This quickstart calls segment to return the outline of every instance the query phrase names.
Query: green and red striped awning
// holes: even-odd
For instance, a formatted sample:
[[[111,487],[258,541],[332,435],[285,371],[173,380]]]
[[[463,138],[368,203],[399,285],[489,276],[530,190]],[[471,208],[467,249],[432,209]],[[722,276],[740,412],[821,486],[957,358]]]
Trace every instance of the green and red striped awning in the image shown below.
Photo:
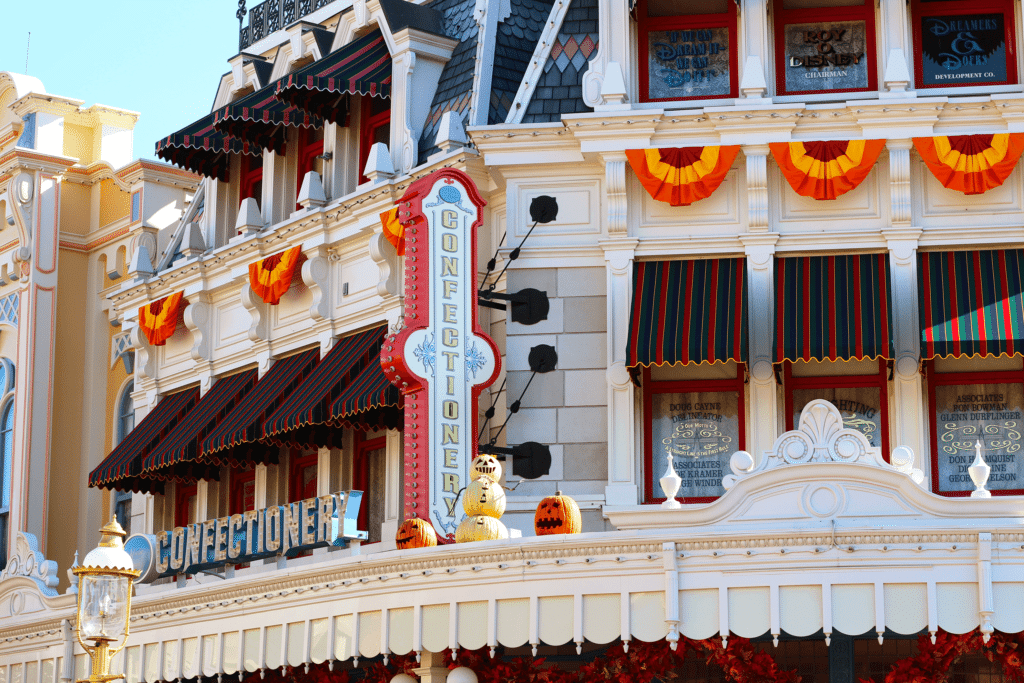
[[[640,262],[634,263],[633,288],[627,360],[628,367],[697,362],[735,361],[745,362],[747,357],[747,294],[745,258],[727,258],[704,260]]]
[[[775,268],[776,324],[775,361],[893,358],[891,307],[891,285],[887,253],[857,255],[777,258]]]
[[[194,387],[164,397],[157,405],[89,475],[89,486],[125,490],[149,490],[151,483],[139,480],[143,459],[178,423],[186,418],[199,400],[199,387]]]
[[[322,118],[299,108],[278,98],[276,94],[278,83],[276,82],[219,109],[213,113],[214,126],[218,130],[230,136],[247,141],[263,149],[272,150],[279,154],[284,154],[285,130],[287,126],[297,127],[318,128],[323,126]]]
[[[201,443],[199,457],[202,462],[217,465],[237,464],[248,461],[265,461],[268,449],[259,445],[260,428],[266,418],[278,408],[286,398],[316,366],[319,359],[319,348],[313,349],[276,360],[245,400],[236,405]]]
[[[392,61],[384,38],[379,29],[359,38],[317,61],[281,79],[276,86],[277,96],[285,102],[335,123],[343,123],[347,114],[347,94],[356,94],[389,98],[391,93],[392,77]]]
[[[940,357],[1016,355],[1024,353],[1024,249],[918,253],[919,310],[923,359]]]
[[[142,463],[141,473],[144,477],[163,480],[194,480],[202,477],[196,472],[194,462],[198,454],[200,443],[236,405],[241,405],[256,384],[257,371],[253,369],[225,377],[219,378],[197,404],[145,458]]]
[[[158,141],[156,145],[156,155],[163,160],[196,173],[223,181],[227,181],[230,156],[234,154],[262,155],[261,148],[242,139],[225,134],[214,127],[214,115],[211,113],[177,132]]]
[[[333,420],[350,421],[358,415],[377,408],[396,408],[402,405],[400,391],[387,379],[379,362],[371,362],[362,371],[341,393],[330,408]]]
[[[371,363],[379,364],[379,354],[386,328],[382,326],[340,339],[314,370],[306,377],[284,402],[261,426],[261,439],[309,425],[319,425],[329,422],[332,418],[331,412],[333,404],[347,386],[356,379],[361,371]]]

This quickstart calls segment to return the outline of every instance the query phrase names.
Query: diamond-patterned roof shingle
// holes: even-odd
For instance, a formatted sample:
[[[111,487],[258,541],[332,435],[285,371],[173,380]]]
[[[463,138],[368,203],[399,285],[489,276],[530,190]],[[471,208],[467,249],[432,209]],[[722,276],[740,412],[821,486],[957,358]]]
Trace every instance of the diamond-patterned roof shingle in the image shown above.
[[[582,101],[582,79],[589,66],[589,58],[596,53],[599,39],[598,28],[598,0],[572,0],[538,83],[523,119],[524,123],[560,121],[562,114],[593,111]]]
[[[443,69],[419,143],[419,158],[421,163],[430,155],[439,150],[434,143],[442,115],[448,111],[458,111],[465,125],[472,96],[478,28],[473,17],[475,0],[435,0],[428,6],[444,14],[444,29],[447,36],[460,41],[452,56]]]

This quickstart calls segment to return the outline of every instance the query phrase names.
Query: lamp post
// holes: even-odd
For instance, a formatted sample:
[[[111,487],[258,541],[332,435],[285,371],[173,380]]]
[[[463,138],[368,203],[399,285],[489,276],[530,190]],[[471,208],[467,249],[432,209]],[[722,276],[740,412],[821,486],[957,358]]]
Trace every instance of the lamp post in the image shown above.
[[[82,565],[72,570],[79,578],[77,620],[78,641],[90,656],[92,665],[88,683],[107,683],[124,676],[109,673],[110,659],[124,647],[128,637],[132,582],[141,574],[133,568],[132,559],[123,548],[124,529],[114,519],[100,530],[102,536],[98,545],[86,555]]]

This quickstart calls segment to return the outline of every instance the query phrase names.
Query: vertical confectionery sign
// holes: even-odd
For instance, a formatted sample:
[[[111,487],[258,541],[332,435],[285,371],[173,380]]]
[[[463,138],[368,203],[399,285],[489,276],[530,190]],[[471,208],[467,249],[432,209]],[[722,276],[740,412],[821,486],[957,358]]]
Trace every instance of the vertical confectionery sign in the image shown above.
[[[866,27],[864,21],[842,21],[801,24],[787,24],[784,29],[786,54],[785,71],[785,92],[822,92],[842,90],[860,90],[869,88]]]
[[[935,433],[937,449],[938,485],[940,492],[962,492],[975,490],[968,470],[975,458],[975,444],[980,440],[984,459],[991,469],[987,487],[990,491],[1024,489],[1024,462],[1021,457],[1022,437],[1024,433],[1024,384],[976,384],[978,385],[935,386]]]
[[[678,99],[700,97],[728,97],[731,91],[729,29],[725,27],[696,29],[653,30],[648,33],[648,99]]]
[[[922,81],[923,86],[958,85],[973,83],[997,83],[1007,81],[1006,36],[1003,14],[989,14],[946,16],[924,16],[920,18]]]
[[[469,466],[477,450],[477,400],[481,391],[492,383],[500,370],[500,356],[494,341],[479,328],[476,281],[477,246],[476,233],[482,222],[482,209],[485,204],[471,178],[456,169],[440,169],[412,184],[398,203],[398,219],[404,227],[405,253],[405,277],[404,328],[385,339],[380,356],[385,375],[404,393],[404,515],[429,519],[441,537],[452,538],[465,513],[456,503],[460,490],[468,485]]]
[[[732,454],[739,449],[738,392],[712,392],[658,393],[652,396],[652,442],[655,459],[654,477],[660,476],[663,459],[671,452],[675,470],[682,480],[677,496],[684,499],[718,497],[724,493],[722,479],[729,471],[728,463]]]

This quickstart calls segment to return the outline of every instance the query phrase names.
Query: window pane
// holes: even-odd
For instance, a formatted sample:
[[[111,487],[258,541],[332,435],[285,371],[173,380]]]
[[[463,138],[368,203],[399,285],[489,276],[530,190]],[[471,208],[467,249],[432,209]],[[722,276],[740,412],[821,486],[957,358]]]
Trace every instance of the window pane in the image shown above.
[[[683,480],[677,498],[717,497],[725,493],[720,481],[729,472],[728,463],[731,456],[739,447],[738,392],[687,392],[683,393],[657,393],[652,396],[652,470],[649,474],[654,497],[663,498],[659,480],[666,468],[666,456],[672,452],[675,470]]]
[[[125,532],[127,537],[131,535],[131,504],[132,496],[131,492],[122,492],[118,491],[115,495],[115,517]]]
[[[299,500],[316,497],[317,493],[317,465],[313,464],[302,467],[300,474],[301,478],[301,487]]]
[[[1007,69],[1004,18],[1003,14],[978,14],[954,16],[921,16],[921,37],[923,85],[956,85],[1007,81]]]
[[[682,15],[712,14],[728,12],[728,0],[649,0],[647,4],[648,16],[653,17],[660,17]]]
[[[1019,458],[1024,427],[1021,415],[1024,408],[1024,384],[974,384],[968,385],[936,386],[935,390],[936,432],[935,436],[938,454],[938,489],[943,492],[970,491],[976,489],[967,471],[975,459],[975,442],[982,441],[984,459],[992,469],[987,486],[989,490],[1021,489],[1020,479],[1024,475]]]
[[[792,24],[785,25],[785,87],[788,92],[868,89],[868,59],[866,44],[866,25],[864,21],[845,21]]]
[[[722,97],[730,95],[730,48],[729,29],[724,27],[714,28],[666,30],[651,30],[648,35],[648,95],[650,99],[681,99],[695,97]]]
[[[366,451],[363,455],[367,460],[367,489],[363,499],[363,505],[367,506],[367,520],[368,542],[372,543],[381,541],[381,527],[385,518],[384,502],[386,485],[386,467],[385,448]]]
[[[8,403],[3,412],[2,424],[0,424],[0,458],[3,462],[2,496],[0,496],[0,508],[7,510],[10,506],[13,464],[13,424],[14,414],[13,400]]]
[[[851,388],[823,388],[793,390],[793,420],[794,428],[798,427],[801,412],[805,405],[815,399],[825,399],[837,407],[842,415],[844,427],[856,429],[866,436],[872,447],[881,447],[883,426],[880,408],[880,390],[876,387],[855,387]]]
[[[255,479],[246,480],[242,485],[242,492],[241,496],[242,502],[242,508],[241,512],[252,510],[255,510]]]

